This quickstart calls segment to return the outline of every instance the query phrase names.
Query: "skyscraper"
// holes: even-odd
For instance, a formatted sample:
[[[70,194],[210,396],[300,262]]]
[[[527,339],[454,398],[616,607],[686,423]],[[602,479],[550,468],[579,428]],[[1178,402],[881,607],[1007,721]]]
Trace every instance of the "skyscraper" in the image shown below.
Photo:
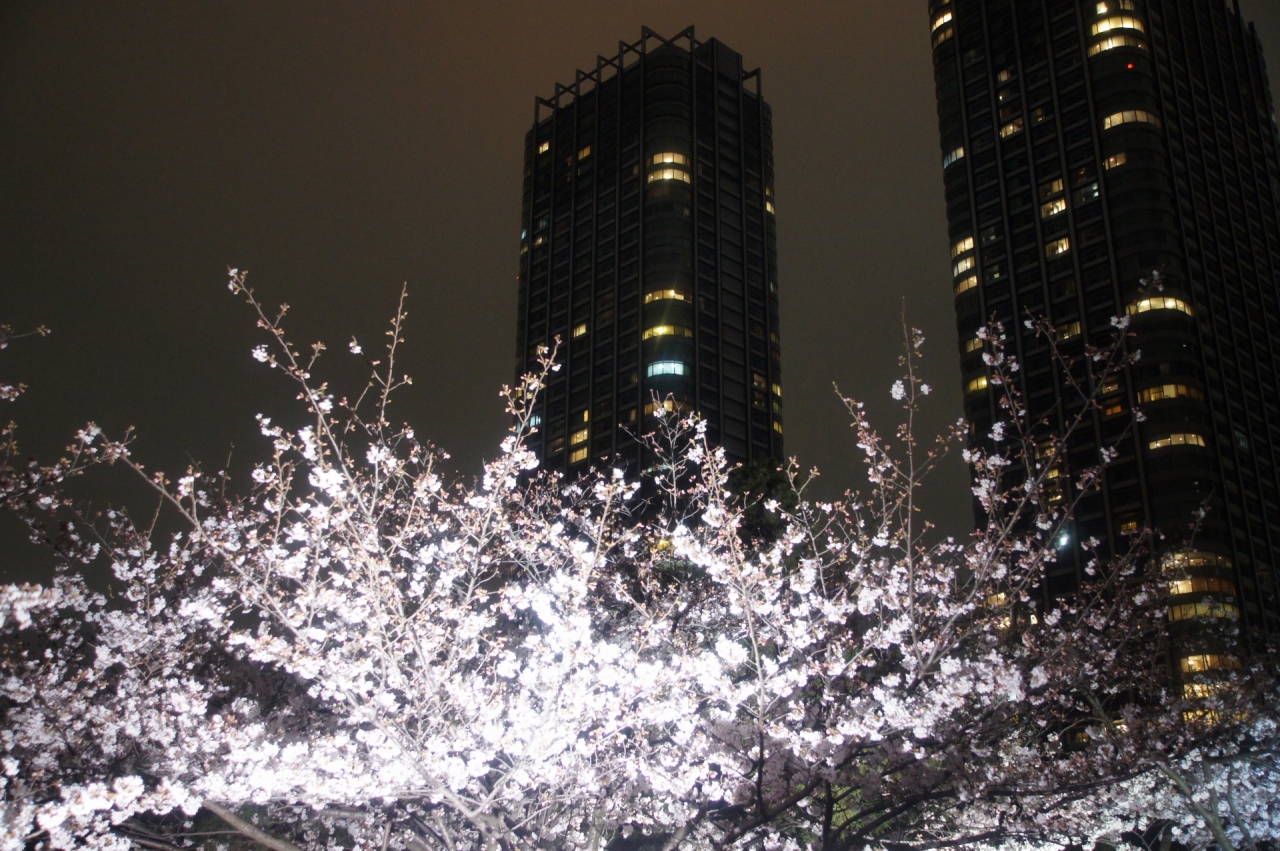
[[[1112,338],[1111,317],[1128,315],[1141,360],[1118,380],[1096,389],[1104,401],[1090,427],[1057,462],[1068,488],[1073,471],[1098,463],[1100,447],[1119,441],[1120,457],[1108,471],[1103,492],[1083,502],[1074,532],[1120,548],[1126,532],[1149,525],[1165,535],[1159,554],[1167,573],[1172,621],[1238,614],[1243,631],[1256,637],[1280,634],[1276,568],[1280,567],[1280,223],[1280,162],[1271,99],[1259,42],[1236,5],[1208,0],[929,0],[966,410],[980,440],[998,413],[975,332],[992,316],[1004,324],[1032,415],[1062,424],[1079,405],[1050,364],[1047,343],[1023,326],[1027,315],[1046,316],[1070,355]],[[1078,583],[1079,559],[1066,554],[1045,580],[1049,595],[1067,592]],[[1188,543],[1189,524],[1202,503],[1210,509],[1197,535]],[[1141,284],[1158,270],[1162,288]]]
[[[556,85],[553,97],[536,99],[533,128],[526,135],[516,365],[517,375],[536,369],[536,348],[559,338],[561,371],[554,375],[535,412],[541,427],[532,444],[547,468],[576,472],[595,462],[643,464],[634,436],[652,430],[655,406],[671,411],[697,410],[707,422],[707,436],[737,462],[783,454],[771,112],[761,95],[759,70],[744,72],[740,55],[715,40],[698,42],[691,27],[669,41],[646,29],[635,44],[620,43],[617,56],[598,58],[594,71],[578,71],[571,85]]]

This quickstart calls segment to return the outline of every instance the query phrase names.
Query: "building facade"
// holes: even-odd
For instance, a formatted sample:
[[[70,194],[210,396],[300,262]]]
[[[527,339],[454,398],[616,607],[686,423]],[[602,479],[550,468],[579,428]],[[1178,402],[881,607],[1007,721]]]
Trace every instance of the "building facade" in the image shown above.
[[[1117,444],[1121,455],[1109,469],[1102,492],[1082,502],[1073,533],[1118,550],[1133,529],[1155,528],[1167,577],[1174,631],[1216,616],[1236,616],[1243,632],[1260,638],[1280,634],[1277,576],[1280,554],[1280,164],[1268,82],[1258,40],[1235,6],[1213,0],[929,0],[929,5],[966,410],[980,437],[1000,414],[975,332],[992,318],[1003,324],[1031,415],[1061,428],[1082,405],[1050,361],[1049,343],[1024,326],[1027,316],[1047,317],[1068,356],[1113,339],[1112,317],[1127,316],[1140,360],[1118,380],[1094,389],[1103,404],[1058,463],[1065,489],[1074,471],[1098,464],[1100,447]],[[1067,593],[1079,582],[1080,556],[1070,548],[1045,579],[1047,595]],[[1209,510],[1193,535],[1192,522],[1202,505]]]
[[[536,100],[533,128],[526,135],[516,362],[517,375],[537,370],[537,347],[559,343],[557,371],[534,411],[539,430],[531,442],[546,468],[573,473],[600,462],[640,469],[645,461],[636,437],[653,430],[655,409],[699,412],[706,421],[708,437],[734,461],[783,456],[771,112],[761,95],[759,69],[745,73],[740,55],[715,40],[698,42],[692,27],[669,41],[646,29],[636,44],[620,43],[618,55],[599,59],[593,72],[578,71],[572,85],[557,85],[553,98]]]

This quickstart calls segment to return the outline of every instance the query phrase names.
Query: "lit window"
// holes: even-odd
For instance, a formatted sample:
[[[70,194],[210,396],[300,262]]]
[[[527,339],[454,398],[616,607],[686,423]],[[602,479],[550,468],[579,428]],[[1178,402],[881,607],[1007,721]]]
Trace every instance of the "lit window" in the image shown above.
[[[1188,302],[1178,298],[1166,296],[1158,296],[1140,300],[1127,306],[1125,311],[1129,315],[1135,315],[1158,310],[1174,310],[1182,312],[1189,316],[1194,316],[1194,310]]]
[[[1181,398],[1185,397],[1196,400],[1203,400],[1203,395],[1198,388],[1179,384],[1166,384],[1144,389],[1138,393],[1139,402],[1143,404],[1158,401]]]
[[[535,238],[533,243],[534,247],[538,247],[544,244],[547,239],[545,235],[540,235]]]
[[[765,204],[766,210],[769,214],[776,215],[775,209],[772,201],[766,200]]]
[[[1000,131],[1001,138],[1007,138],[1022,131],[1024,127],[1024,119],[1018,118],[1013,121],[1003,126]]]
[[[1081,335],[1082,331],[1082,327],[1080,321],[1074,321],[1058,326],[1056,330],[1057,334],[1057,340],[1060,342],[1072,339]]]
[[[1149,442],[1149,449],[1153,450],[1178,446],[1193,446],[1206,447],[1204,436],[1194,433],[1176,433]]]
[[[647,304],[657,301],[664,300],[678,300],[688,302],[692,301],[691,296],[686,292],[674,289],[666,289],[644,294],[644,303]]]
[[[572,328],[572,337],[575,338],[581,337],[587,333],[587,323],[580,323]]]
[[[1064,191],[1064,182],[1061,177],[1040,186],[1040,198],[1044,200]]]
[[[541,425],[543,420],[541,414],[533,414],[528,418],[527,424],[529,428],[535,428]]]
[[[773,394],[780,398],[783,396],[781,384],[777,383],[773,383],[771,387]]]
[[[1174,622],[1202,617],[1228,618],[1234,619],[1239,617],[1239,611],[1237,607],[1231,604],[1223,603],[1186,603],[1169,607],[1169,619]]]
[[[1215,670],[1241,670],[1241,664],[1239,660],[1229,656],[1217,654],[1198,654],[1182,658],[1179,663],[1182,673],[1197,673]]]
[[[659,169],[649,173],[647,182],[651,182],[670,180],[678,180],[688,183],[692,182],[690,174],[682,169],[667,168],[669,169]]]
[[[1140,20],[1132,16],[1117,16],[1103,19],[1093,24],[1090,35],[1097,36],[1114,30],[1129,29],[1145,33],[1145,27]]]
[[[998,592],[998,593],[990,595],[986,598],[986,603],[988,606],[993,608],[1003,606],[1007,601],[1007,592]]]
[[[1186,683],[1183,687],[1183,693],[1184,699],[1195,699],[1212,697],[1220,693],[1224,689],[1224,684],[1218,683],[1211,684],[1205,683]]]
[[[935,49],[954,36],[954,26],[948,25],[933,35],[933,46]]]
[[[766,388],[768,384],[766,377],[757,373],[753,373],[753,386],[762,389]]]
[[[942,163],[944,169],[948,167],[966,156],[964,147],[958,147],[944,156]]]
[[[974,249],[974,239],[971,237],[967,237],[953,244],[951,251],[951,257],[954,259],[961,254]]]
[[[1114,400],[1104,403],[1103,410],[1103,416],[1113,416],[1122,413],[1125,409],[1123,402],[1118,400]]]
[[[1008,83],[1014,79],[1016,75],[1016,66],[1011,66],[1000,71],[997,76],[997,82],[1000,84]]]
[[[589,145],[581,149],[578,153],[578,159],[582,160],[591,155],[592,147]]]
[[[1088,53],[1091,57],[1112,49],[1127,47],[1133,47],[1146,50],[1146,43],[1140,38],[1133,35],[1122,34],[1110,36],[1090,46]]]
[[[988,380],[986,376],[981,376],[968,382],[966,389],[966,393],[974,393],[982,391],[988,388],[989,384]]]
[[[978,286],[978,278],[976,274],[968,277],[962,280],[955,285],[955,293],[957,296],[975,288]]]
[[[584,428],[574,432],[570,437],[570,445],[576,445],[586,442],[589,436],[589,429]]]
[[[691,410],[690,406],[686,403],[668,399],[661,401],[648,403],[645,407],[645,415],[651,415],[658,411],[670,413],[684,414]]]
[[[783,434],[783,423],[775,419],[773,422],[773,429],[780,434]]]
[[[1124,165],[1127,163],[1127,155],[1125,152],[1121,152],[1114,155],[1110,156],[1105,160],[1104,167],[1107,171]]]
[[[958,277],[964,273],[974,268],[976,264],[976,259],[972,256],[961,258],[953,267],[953,277]]]
[[[665,152],[653,156],[650,161],[651,165],[673,164],[680,165],[687,165],[691,162],[688,157],[682,154],[673,152]]]
[[[1068,237],[1063,237],[1048,244],[1045,248],[1046,256],[1050,258],[1057,257],[1065,254],[1070,251],[1070,242]]]
[[[1120,524],[1119,531],[1123,534],[1133,533],[1138,531],[1139,525],[1138,521],[1134,520],[1130,520]]]
[[[655,337],[668,336],[683,336],[691,339],[694,335],[693,330],[685,327],[670,325],[658,325],[646,329],[643,333],[643,339],[647,340]]]
[[[1105,117],[1103,121],[1103,129],[1107,130],[1127,123],[1146,123],[1157,127],[1161,126],[1160,119],[1153,113],[1143,110],[1127,110]]]
[[[1182,715],[1184,722],[1190,724],[1203,724],[1207,726],[1211,726],[1215,725],[1221,721],[1221,713],[1210,710],[1198,709],[1200,710],[1184,711]]]
[[[1096,14],[1101,16],[1111,12],[1122,11],[1135,11],[1134,0],[1109,0],[1109,2],[1098,2],[1096,8]]]
[[[1176,572],[1191,569],[1212,568],[1231,569],[1233,564],[1230,558],[1224,555],[1212,552],[1191,550],[1164,554],[1161,558],[1161,566],[1167,572]]]
[[[677,361],[658,361],[647,366],[646,375],[649,377],[673,375],[674,376],[683,376],[687,374],[687,367],[683,362]]]
[[[1075,192],[1073,196],[1074,203],[1079,206],[1094,200],[1097,200],[1100,196],[1099,183],[1093,182]]]
[[[545,141],[541,143],[538,149],[538,153],[540,154],[548,152],[550,148],[550,141]]]
[[[1067,205],[1065,198],[1058,198],[1042,205],[1041,210],[1042,219],[1046,219],[1060,214],[1066,211]]]
[[[589,422],[590,414],[589,410],[584,410],[582,413],[582,422]]]
[[[935,32],[941,27],[949,22],[953,19],[952,11],[948,9],[944,11],[936,17],[931,26],[931,32]]]
[[[587,459],[588,453],[588,447],[583,447],[572,452],[569,457],[569,463],[572,464],[581,462]]]
[[[1187,579],[1174,580],[1169,582],[1169,593],[1174,596],[1196,593],[1218,593],[1230,595],[1236,595],[1236,588],[1233,582],[1226,579],[1211,577],[1194,577]]]
[[[964,353],[967,354],[977,351],[983,348],[983,339],[977,336],[975,336],[968,339],[963,346]]]

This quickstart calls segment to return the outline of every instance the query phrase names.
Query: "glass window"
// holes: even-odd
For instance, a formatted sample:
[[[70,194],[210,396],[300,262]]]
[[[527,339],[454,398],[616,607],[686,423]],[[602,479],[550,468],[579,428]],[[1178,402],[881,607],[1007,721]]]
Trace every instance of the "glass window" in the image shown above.
[[[1124,151],[1114,155],[1107,157],[1104,163],[1104,169],[1109,170],[1127,164],[1127,155]]]
[[[1093,24],[1091,30],[1091,35],[1096,36],[1115,30],[1124,29],[1130,29],[1145,33],[1145,28],[1143,24],[1138,18],[1126,15],[1105,18]]]
[[[1081,335],[1082,331],[1082,327],[1080,321],[1073,321],[1056,327],[1057,337],[1057,341],[1062,342],[1072,339]]]
[[[1145,389],[1139,392],[1139,402],[1144,403],[1181,398],[1190,398],[1198,401],[1203,399],[1203,395],[1198,388],[1179,384],[1166,384]]]
[[[1064,188],[1064,182],[1062,178],[1059,178],[1041,185],[1039,189],[1040,193],[1040,198],[1043,200],[1063,192]]]
[[[944,169],[948,167],[961,159],[965,157],[965,150],[963,146],[961,146],[948,153],[944,156],[942,164]]]
[[[951,256],[953,260],[958,256],[974,248],[974,241],[973,237],[967,237],[953,244],[951,251]]]
[[[668,336],[682,336],[687,338],[691,338],[695,335],[692,329],[680,326],[670,325],[657,325],[646,329],[643,333],[643,339],[647,340],[655,337]]]
[[[1045,248],[1045,253],[1048,258],[1054,258],[1065,254],[1070,251],[1070,241],[1068,237],[1063,237],[1048,244]]]
[[[1157,296],[1140,300],[1127,306],[1125,311],[1130,316],[1157,310],[1174,310],[1184,313],[1189,316],[1195,316],[1192,306],[1187,302],[1178,298],[1167,296]]]
[[[683,376],[688,374],[686,365],[682,362],[678,361],[659,361],[648,365],[646,371],[646,375],[650,377],[671,375],[678,376]]]
[[[588,447],[583,447],[572,452],[569,457],[569,463],[573,464],[575,463],[579,463],[586,460],[588,455]]]
[[[540,154],[548,152],[550,148],[550,141],[545,141],[540,144],[538,149],[538,153]]]
[[[589,429],[584,428],[572,433],[570,437],[570,445],[575,445],[583,443],[587,441],[589,436]]]
[[[1218,593],[1230,595],[1236,595],[1236,586],[1231,580],[1214,577],[1196,577],[1187,579],[1176,580],[1169,582],[1169,593],[1175,596],[1196,593]]]
[[[693,183],[689,172],[680,169],[668,168],[666,169],[660,169],[650,172],[647,179],[649,183],[660,181],[677,180],[687,183]]]
[[[953,14],[950,9],[946,9],[933,20],[931,28],[931,32],[936,32],[939,28],[948,23],[953,19]]]
[[[580,323],[572,328],[572,337],[575,338],[581,337],[587,333],[587,323]]]
[[[1108,50],[1124,47],[1133,47],[1145,50],[1147,46],[1142,39],[1134,35],[1123,34],[1110,36],[1089,47],[1088,56],[1096,56]]]
[[[955,293],[957,296],[970,290],[975,289],[978,285],[978,276],[974,274],[958,282],[955,286]]]
[[[1161,558],[1161,567],[1167,572],[1175,572],[1193,569],[1213,568],[1232,569],[1232,562],[1229,557],[1218,553],[1203,551],[1190,550],[1181,552],[1165,553]]]
[[[1066,211],[1067,205],[1065,198],[1058,198],[1043,204],[1041,208],[1041,216],[1043,220],[1060,214]]]
[[[674,289],[665,289],[644,294],[644,303],[647,304],[657,301],[664,300],[678,300],[692,303],[691,295],[685,291]]]
[[[966,393],[976,393],[987,389],[989,385],[987,376],[981,376],[968,382],[966,386]]]
[[[683,154],[672,152],[666,152],[653,155],[650,160],[650,165],[674,164],[679,165],[689,165],[690,161],[688,157]]]
[[[1001,138],[1007,138],[1020,132],[1024,129],[1024,120],[1020,117],[1001,127],[1000,134]]]
[[[667,399],[656,402],[651,402],[646,405],[644,410],[646,415],[651,415],[658,411],[663,411],[668,413],[687,414],[691,409],[687,403],[676,401],[672,399]]]
[[[953,277],[958,277],[969,270],[974,268],[976,264],[976,259],[972,255],[960,259],[953,267]]]
[[[772,425],[774,430],[781,435],[783,432],[783,423],[775,418]]]
[[[582,160],[591,155],[592,150],[592,146],[588,145],[579,150],[578,155],[578,160]]]
[[[1241,670],[1241,664],[1239,660],[1233,657],[1219,654],[1198,654],[1185,657],[1180,660],[1180,668],[1183,673],[1196,673],[1215,670]]]
[[[1195,433],[1176,433],[1149,442],[1149,449],[1154,450],[1178,446],[1193,446],[1206,447],[1206,442],[1203,436]]]
[[[983,342],[982,338],[975,335],[964,342],[963,351],[966,355],[967,354],[980,350],[983,346]]]
[[[1157,115],[1144,110],[1128,110],[1105,117],[1103,121],[1103,129],[1107,130],[1127,123],[1144,123],[1159,127],[1161,123]]]
[[[1239,618],[1239,610],[1235,605],[1224,603],[1209,604],[1205,603],[1187,603],[1169,607],[1169,621],[1178,621],[1202,617],[1231,618]]]

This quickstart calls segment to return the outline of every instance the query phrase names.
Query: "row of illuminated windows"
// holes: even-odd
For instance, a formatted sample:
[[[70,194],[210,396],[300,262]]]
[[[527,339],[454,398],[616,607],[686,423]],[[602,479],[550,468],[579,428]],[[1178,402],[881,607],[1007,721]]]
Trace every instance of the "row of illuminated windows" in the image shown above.
[[[1197,433],[1176,433],[1153,440],[1148,443],[1148,449],[1155,450],[1179,446],[1194,446],[1203,447],[1207,445],[1204,437]]]
[[[1207,551],[1191,550],[1163,554],[1161,558],[1162,569],[1167,572],[1176,572],[1197,569],[1232,569],[1233,563],[1229,557],[1220,553]]]
[[[1215,670],[1241,670],[1241,664],[1239,660],[1230,656],[1219,654],[1197,654],[1185,657],[1180,660],[1180,668],[1183,673],[1197,673]]]
[[[1169,620],[1174,622],[1202,617],[1229,618],[1239,618],[1239,609],[1235,605],[1227,603],[1207,603],[1199,602],[1174,605],[1169,607]]]
[[[1169,582],[1169,594],[1176,596],[1195,593],[1219,593],[1233,595],[1237,593],[1235,584],[1230,580],[1212,577],[1195,577],[1187,579],[1174,580]]]
[[[1145,25],[1136,17],[1124,15],[1105,18],[1093,24],[1091,28],[1091,36],[1098,36],[1116,30],[1127,29],[1145,33]]]
[[[1127,306],[1125,311],[1129,315],[1135,315],[1158,310],[1174,310],[1184,313],[1189,316],[1195,316],[1192,306],[1185,300],[1169,296],[1157,296],[1140,300]]]
[[[1196,387],[1179,384],[1166,384],[1144,389],[1139,392],[1138,397],[1140,403],[1145,403],[1182,398],[1187,398],[1199,401],[1204,399],[1203,393]]]
[[[643,332],[642,339],[646,340],[657,337],[672,336],[691,338],[694,336],[693,330],[687,327],[672,325],[657,325],[648,328]]]
[[[1126,110],[1104,117],[1103,122],[1103,129],[1106,130],[1129,123],[1145,123],[1158,127],[1162,126],[1158,116],[1148,111],[1142,110]]]
[[[1108,37],[1094,44],[1089,48],[1088,55],[1093,57],[1109,50],[1125,47],[1133,47],[1146,50],[1147,46],[1142,39],[1133,35],[1123,34]]]
[[[942,164],[944,169],[950,166],[961,159],[965,158],[965,148],[961,146],[947,153],[943,158]]]
[[[647,178],[649,183],[660,181],[672,180],[676,180],[691,184],[692,180],[690,173],[682,169],[673,168],[657,169],[649,173]]]

